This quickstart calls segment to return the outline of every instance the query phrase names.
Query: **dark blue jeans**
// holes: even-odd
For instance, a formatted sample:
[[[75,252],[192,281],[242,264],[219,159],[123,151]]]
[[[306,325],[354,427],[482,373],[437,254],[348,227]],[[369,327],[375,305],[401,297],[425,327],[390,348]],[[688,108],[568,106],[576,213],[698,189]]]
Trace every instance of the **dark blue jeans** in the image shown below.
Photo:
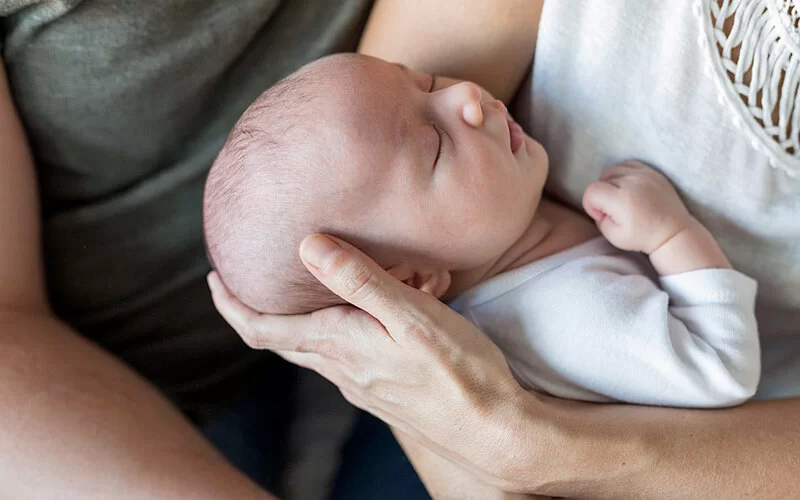
[[[271,359],[254,383],[229,407],[200,425],[201,430],[235,466],[269,491],[278,494],[282,469],[285,429],[291,418],[290,399],[292,379],[295,368]],[[342,452],[340,467],[330,500],[380,499],[385,500],[413,500],[430,498],[409,461],[385,424],[369,414],[360,412],[353,431]]]

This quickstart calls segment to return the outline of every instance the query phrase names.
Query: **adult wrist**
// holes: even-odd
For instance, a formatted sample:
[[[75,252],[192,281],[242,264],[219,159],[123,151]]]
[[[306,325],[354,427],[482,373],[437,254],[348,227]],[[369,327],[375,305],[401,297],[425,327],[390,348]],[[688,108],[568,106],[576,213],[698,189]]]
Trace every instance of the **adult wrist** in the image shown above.
[[[561,474],[553,460],[554,456],[562,447],[571,446],[571,437],[569,431],[565,433],[563,409],[552,403],[557,400],[524,390],[520,387],[519,391],[498,406],[498,411],[489,427],[493,432],[491,435],[497,455],[484,465],[490,484],[504,491],[536,494]]]
[[[508,452],[503,463],[507,470],[497,486],[506,490],[533,494],[572,497],[603,496],[602,491],[624,491],[651,468],[656,460],[657,447],[654,440],[622,420],[613,418],[614,412],[608,412],[606,406],[560,399],[528,393],[512,405],[513,422],[509,426]]]

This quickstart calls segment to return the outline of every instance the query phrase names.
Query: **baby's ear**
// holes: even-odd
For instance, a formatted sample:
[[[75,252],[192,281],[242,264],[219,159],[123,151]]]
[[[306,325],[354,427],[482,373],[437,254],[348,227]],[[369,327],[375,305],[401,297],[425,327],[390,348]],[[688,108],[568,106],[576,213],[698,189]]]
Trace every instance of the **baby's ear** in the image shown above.
[[[399,264],[391,267],[385,270],[390,274],[407,285],[429,294],[438,299],[443,296],[450,286],[451,282],[451,276],[449,271],[429,268],[425,269],[415,269],[406,264]]]

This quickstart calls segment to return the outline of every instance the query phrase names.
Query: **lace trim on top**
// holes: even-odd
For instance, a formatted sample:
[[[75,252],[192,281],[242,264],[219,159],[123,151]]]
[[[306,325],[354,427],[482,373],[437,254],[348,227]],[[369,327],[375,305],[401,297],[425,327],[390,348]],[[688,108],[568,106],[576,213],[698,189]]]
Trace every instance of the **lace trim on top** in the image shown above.
[[[800,177],[800,51],[800,7],[795,0],[695,0],[693,7],[702,31],[697,43],[707,54],[707,74],[714,79],[718,93],[718,100],[732,110],[733,126],[748,133],[753,148],[766,154],[769,158],[771,166],[781,169],[793,177]]]

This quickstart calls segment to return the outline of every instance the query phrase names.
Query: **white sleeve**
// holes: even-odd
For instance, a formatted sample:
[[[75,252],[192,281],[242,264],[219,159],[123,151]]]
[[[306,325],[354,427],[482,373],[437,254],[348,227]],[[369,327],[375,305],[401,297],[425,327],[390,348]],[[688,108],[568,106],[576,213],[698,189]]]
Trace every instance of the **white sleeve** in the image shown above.
[[[614,267],[596,267],[589,273],[576,273],[559,282],[554,280],[548,290],[552,314],[538,313],[524,333],[504,349],[513,372],[523,384],[562,397],[595,401],[616,401],[640,404],[687,407],[725,407],[742,403],[755,394],[760,376],[760,350],[755,314],[756,281],[736,271],[711,269],[694,271],[661,278],[662,289],[645,275],[615,272]]]
[[[707,406],[725,407],[740,404],[755,394],[761,374],[759,337],[755,313],[756,281],[737,271],[726,269],[703,269],[660,278],[661,288],[669,295],[669,316],[671,344],[675,351],[675,355],[682,359],[688,369],[695,369],[698,376],[697,391],[708,400]]]

